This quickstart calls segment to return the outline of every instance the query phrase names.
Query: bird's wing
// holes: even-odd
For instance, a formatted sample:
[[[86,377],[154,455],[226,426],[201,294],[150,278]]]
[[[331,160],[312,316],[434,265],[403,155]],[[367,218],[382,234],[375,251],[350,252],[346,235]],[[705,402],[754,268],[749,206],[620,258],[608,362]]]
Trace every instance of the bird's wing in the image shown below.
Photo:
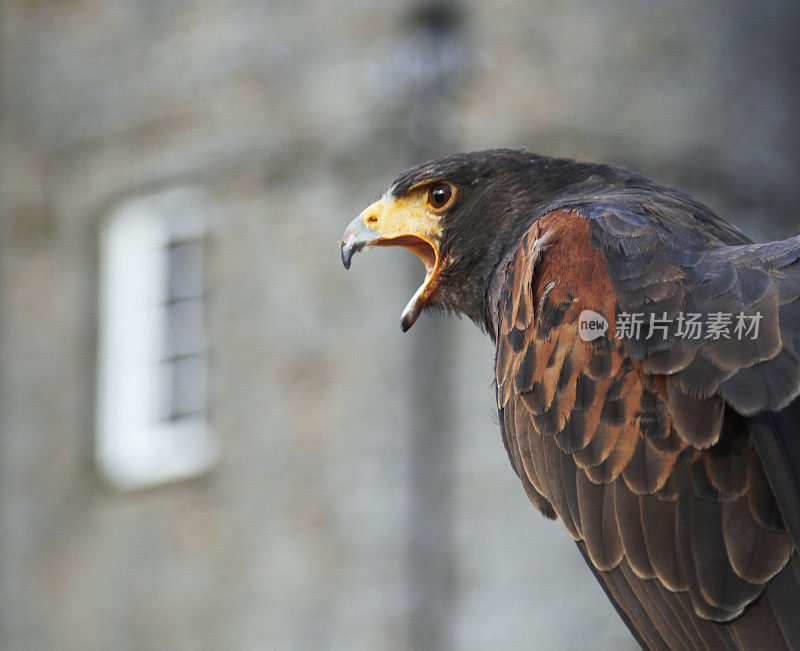
[[[522,236],[490,298],[496,307],[496,383],[502,433],[510,458],[532,501],[548,516],[559,516],[600,574],[630,576],[624,590],[636,590],[635,601],[653,620],[670,617],[647,591],[673,596],[704,620],[727,622],[739,616],[773,577],[792,571],[787,563],[795,548],[775,498],[775,493],[753,442],[751,413],[756,399],[737,375],[770,363],[765,351],[774,344],[798,296],[793,294],[791,246],[729,248],[728,254],[710,252],[713,243],[676,222],[671,233],[664,224],[647,224],[645,216],[614,213],[606,206],[595,206],[594,212],[557,210],[542,217]],[[634,346],[616,336],[617,311],[721,311],[740,307],[745,312],[761,309],[779,325],[763,326],[772,341],[740,351],[736,347],[710,340],[688,346],[671,332],[667,344]],[[780,600],[769,611],[786,641],[800,644],[800,627],[791,607]],[[779,408],[791,400],[792,392],[775,368],[775,378],[759,389],[766,408]],[[604,316],[609,331],[590,342],[579,336],[579,317],[585,309]],[[795,351],[781,338],[789,366]],[[786,445],[779,421],[772,438]],[[800,595],[797,578],[790,581]],[[706,251],[689,256],[685,250]]]
[[[645,320],[677,317],[678,313],[699,314],[706,324],[715,315],[732,316],[727,328],[729,336],[691,338],[679,336],[675,321],[664,337],[661,330],[656,336],[625,342],[630,358],[642,362],[645,371],[670,376],[669,389],[679,391],[674,402],[679,403],[685,393],[703,401],[716,396],[744,415],[783,409],[800,393],[800,361],[797,354],[800,338],[800,236],[783,241],[762,244],[708,245],[692,228],[679,221],[658,221],[656,216],[602,205],[591,208],[588,217],[593,244],[602,251],[620,312],[642,314]],[[715,431],[713,420],[705,430],[686,427],[685,438],[702,446],[713,443]],[[734,329],[739,315],[758,318],[758,336],[737,337]],[[755,319],[745,318],[749,326]]]
[[[680,205],[649,208],[599,204],[586,210],[593,244],[603,253],[617,303],[617,315],[639,313],[646,324],[666,318],[672,325],[651,337],[625,341],[625,349],[632,360],[640,362],[645,373],[665,375],[668,408],[681,439],[702,449],[717,443],[724,413],[728,407],[745,416],[789,531],[796,545],[800,545],[800,404],[796,400],[800,389],[800,236],[772,243],[727,246],[702,240],[708,236],[693,225],[690,214],[682,213]],[[726,326],[726,336],[715,337],[711,331],[693,339],[678,330],[677,314],[696,315],[696,322],[707,324],[715,319]]]

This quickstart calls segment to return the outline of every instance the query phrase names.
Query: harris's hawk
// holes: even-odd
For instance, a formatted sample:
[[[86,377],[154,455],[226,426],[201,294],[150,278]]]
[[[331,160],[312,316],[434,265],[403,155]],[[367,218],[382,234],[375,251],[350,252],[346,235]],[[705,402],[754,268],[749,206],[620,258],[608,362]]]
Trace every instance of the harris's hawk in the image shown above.
[[[495,381],[501,433],[508,455],[532,503],[547,517],[560,519],[636,639],[646,648],[800,648],[800,397],[800,237],[758,245],[689,196],[622,169],[512,150],[493,150],[440,158],[402,173],[379,200],[365,209],[347,228],[340,248],[346,268],[355,252],[373,246],[404,246],[419,256],[427,267],[425,279],[402,313],[402,329],[407,330],[428,306],[465,314],[487,332],[496,344]]]

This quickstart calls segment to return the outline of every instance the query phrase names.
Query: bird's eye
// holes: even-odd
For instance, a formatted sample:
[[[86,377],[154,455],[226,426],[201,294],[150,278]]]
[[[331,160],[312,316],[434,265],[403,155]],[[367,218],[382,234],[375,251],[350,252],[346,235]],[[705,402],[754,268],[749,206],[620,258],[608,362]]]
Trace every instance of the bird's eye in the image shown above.
[[[449,183],[441,182],[435,183],[428,189],[427,202],[433,209],[441,209],[447,205],[451,200],[453,196],[453,188]]]

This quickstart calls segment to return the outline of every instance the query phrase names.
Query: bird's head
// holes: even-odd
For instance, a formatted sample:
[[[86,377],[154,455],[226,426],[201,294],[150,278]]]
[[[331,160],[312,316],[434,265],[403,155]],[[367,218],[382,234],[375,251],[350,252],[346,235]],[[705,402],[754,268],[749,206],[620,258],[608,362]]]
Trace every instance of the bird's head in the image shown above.
[[[537,211],[570,185],[589,176],[589,165],[569,160],[548,158],[520,150],[491,150],[443,157],[405,171],[396,178],[380,199],[366,208],[347,227],[341,243],[342,262],[349,268],[353,254],[373,246],[401,246],[415,253],[425,265],[425,279],[408,303],[402,314],[401,328],[405,331],[411,327],[425,308],[431,307],[463,313],[482,326],[489,325],[486,296],[489,284],[502,257],[524,228],[538,217]]]

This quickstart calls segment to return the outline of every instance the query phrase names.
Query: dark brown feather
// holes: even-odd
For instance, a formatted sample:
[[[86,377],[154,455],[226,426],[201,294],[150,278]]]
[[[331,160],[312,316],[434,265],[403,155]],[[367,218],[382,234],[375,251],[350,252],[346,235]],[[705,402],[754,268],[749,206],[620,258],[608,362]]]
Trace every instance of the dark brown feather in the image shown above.
[[[645,540],[639,502],[640,498],[629,491],[623,482],[616,481],[614,485],[615,489],[615,501],[616,517],[626,558],[632,569],[639,578],[650,579],[657,578],[650,561]]]
[[[602,571],[607,571],[617,566],[623,557],[623,549],[616,518],[614,502],[614,484],[597,485],[590,481],[583,472],[577,472],[577,491],[581,528],[587,551],[595,567]]]
[[[688,590],[685,567],[680,554],[677,535],[677,506],[675,502],[660,500],[652,495],[638,496],[646,550],[650,564],[659,580],[666,588],[673,592],[684,591]]]
[[[754,521],[744,498],[723,505],[723,535],[731,566],[739,577],[753,584],[764,584],[779,572],[786,565],[794,548],[791,540],[786,533],[767,530]]]
[[[678,499],[678,535],[683,555],[687,562],[687,576],[690,587],[690,594],[697,610],[714,621],[728,621],[740,615],[745,606],[761,593],[763,585],[749,583],[739,578],[734,572],[726,553],[719,503],[699,497],[692,490],[683,490]],[[698,589],[692,589],[695,584]]]

